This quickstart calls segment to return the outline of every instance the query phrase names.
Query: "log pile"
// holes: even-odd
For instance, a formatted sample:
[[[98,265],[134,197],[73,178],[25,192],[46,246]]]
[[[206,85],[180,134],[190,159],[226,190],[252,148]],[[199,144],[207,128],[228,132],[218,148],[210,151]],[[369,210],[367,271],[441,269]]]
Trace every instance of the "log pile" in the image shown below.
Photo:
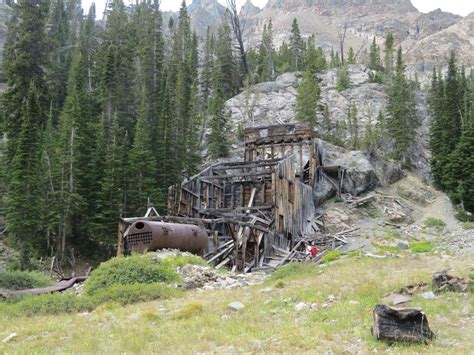
[[[452,292],[460,292],[464,293],[468,291],[468,287],[469,283],[466,279],[450,275],[449,275],[446,270],[433,274],[432,283],[432,288],[435,293]]]

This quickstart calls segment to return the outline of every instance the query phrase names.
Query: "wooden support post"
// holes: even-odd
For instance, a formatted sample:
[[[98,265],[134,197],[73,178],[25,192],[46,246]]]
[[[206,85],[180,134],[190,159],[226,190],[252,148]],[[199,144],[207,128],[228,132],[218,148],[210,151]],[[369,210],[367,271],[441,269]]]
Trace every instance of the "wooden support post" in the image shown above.
[[[116,256],[119,257],[119,256],[123,256],[123,238],[126,227],[124,222],[121,220],[120,220],[118,225],[117,244]]]

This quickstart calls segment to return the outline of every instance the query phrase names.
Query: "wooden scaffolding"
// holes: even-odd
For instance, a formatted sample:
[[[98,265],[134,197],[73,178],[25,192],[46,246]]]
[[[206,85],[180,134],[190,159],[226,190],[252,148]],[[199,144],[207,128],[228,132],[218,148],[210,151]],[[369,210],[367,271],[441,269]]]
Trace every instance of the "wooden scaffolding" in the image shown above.
[[[231,264],[234,270],[244,271],[264,267],[277,250],[291,250],[300,240],[308,223],[314,215],[313,189],[319,160],[317,150],[313,142],[311,126],[294,124],[282,126],[270,126],[250,128],[245,129],[245,161],[220,163],[210,166],[197,175],[177,186],[169,187],[168,214],[190,222],[203,221],[212,237],[209,244],[208,261],[215,264],[218,268]]]

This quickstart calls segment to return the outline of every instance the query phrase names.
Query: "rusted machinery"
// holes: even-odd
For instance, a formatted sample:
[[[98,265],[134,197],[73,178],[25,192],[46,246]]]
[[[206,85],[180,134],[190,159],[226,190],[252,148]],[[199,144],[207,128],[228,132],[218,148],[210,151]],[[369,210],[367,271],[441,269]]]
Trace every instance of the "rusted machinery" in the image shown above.
[[[168,223],[140,220],[133,223],[127,231],[124,239],[125,245],[125,249],[126,253],[135,252],[154,251],[160,249],[176,249],[198,254],[207,249],[208,243],[208,236],[205,229],[196,225]]]

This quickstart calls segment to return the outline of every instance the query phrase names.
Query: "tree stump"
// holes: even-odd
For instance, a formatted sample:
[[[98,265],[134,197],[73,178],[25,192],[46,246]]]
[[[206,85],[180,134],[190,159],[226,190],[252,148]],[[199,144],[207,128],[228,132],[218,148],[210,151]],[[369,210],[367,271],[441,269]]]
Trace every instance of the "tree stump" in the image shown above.
[[[426,343],[434,337],[434,333],[430,330],[427,318],[422,310],[415,308],[395,308],[384,305],[378,304],[373,311],[373,322],[372,333],[376,338],[378,340],[397,341],[414,342],[422,342]]]

